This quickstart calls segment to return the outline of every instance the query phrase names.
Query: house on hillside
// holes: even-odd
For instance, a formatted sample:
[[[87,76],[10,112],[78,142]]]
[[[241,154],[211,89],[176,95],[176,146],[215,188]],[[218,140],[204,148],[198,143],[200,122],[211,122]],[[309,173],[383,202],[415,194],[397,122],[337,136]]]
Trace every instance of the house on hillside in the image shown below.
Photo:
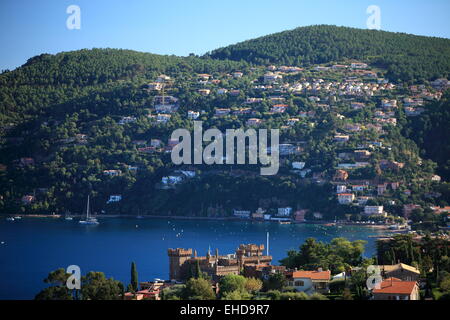
[[[200,115],[200,113],[195,111],[189,110],[187,115],[188,119],[192,120],[196,120]]]
[[[260,119],[254,118],[250,118],[252,119],[248,119],[246,123],[248,127],[249,126],[256,126],[260,125],[263,121]]]
[[[368,68],[368,65],[365,63],[358,62],[354,62],[353,64],[352,62],[350,67],[353,69],[364,69]]]
[[[381,102],[381,107],[384,108],[396,108],[397,106],[397,100],[391,99],[392,100],[387,99],[383,99]]]
[[[282,80],[282,75],[276,73],[270,72],[269,72],[264,75],[264,83],[274,83],[278,81],[278,80]]]
[[[368,216],[386,216],[387,214],[388,213],[384,212],[384,206],[365,206],[364,209],[364,214]]]
[[[372,293],[373,297],[373,300],[420,300],[419,287],[417,281],[403,281],[397,278],[392,277],[382,281],[379,289],[373,289]]]
[[[105,175],[107,175],[111,177],[120,176],[122,174],[121,170],[118,170],[113,169],[109,170],[104,170],[103,173]]]
[[[339,204],[351,204],[355,199],[355,195],[352,193],[342,193],[338,194],[338,200]]]
[[[307,210],[299,210],[294,213],[294,222],[298,223],[302,223],[306,221],[305,217],[307,212]]]
[[[416,268],[412,266],[403,263],[399,263],[394,265],[379,265],[378,267],[380,268],[381,274],[384,279],[389,278],[395,278],[399,279],[403,281],[419,281],[420,275],[420,271]]]
[[[385,183],[383,184],[381,184],[377,185],[377,195],[380,196],[384,194],[387,190],[387,184]]]
[[[209,89],[200,89],[199,88],[198,93],[204,96],[208,96],[210,94],[211,90]]]
[[[284,208],[278,208],[277,216],[282,216],[286,217],[290,216],[292,212],[292,208],[290,207],[286,207]]]
[[[243,73],[241,72],[235,72],[232,74],[234,78],[242,78],[243,77]]]
[[[283,113],[287,110],[288,106],[289,105],[282,104],[278,104],[273,106],[272,107],[270,110],[272,113]]]
[[[345,181],[347,180],[349,176],[347,171],[343,170],[337,170],[333,178],[333,180],[338,181]]]
[[[123,125],[136,122],[138,118],[130,116],[125,116],[120,119],[118,123],[121,125]]]
[[[22,204],[27,205],[29,205],[35,201],[35,196],[33,195],[24,195],[21,199]]]
[[[335,135],[334,137],[334,141],[337,142],[346,142],[351,138],[347,135]]]
[[[171,119],[171,115],[169,114],[158,114],[156,118],[157,122],[162,123],[166,123]]]
[[[108,199],[107,204],[116,202],[120,202],[122,199],[122,195],[110,195],[109,200]]]
[[[238,210],[234,209],[233,211],[233,215],[238,218],[243,219],[249,219],[251,215],[251,211],[245,210]]]
[[[225,116],[230,114],[231,113],[231,109],[227,108],[217,108],[215,111],[215,115],[218,116]]]
[[[293,287],[296,291],[300,292],[304,292],[310,295],[310,294],[319,293],[323,294],[329,292],[329,283],[331,279],[331,271],[323,271],[320,269],[316,271],[295,271],[287,272],[286,276],[289,286]]]

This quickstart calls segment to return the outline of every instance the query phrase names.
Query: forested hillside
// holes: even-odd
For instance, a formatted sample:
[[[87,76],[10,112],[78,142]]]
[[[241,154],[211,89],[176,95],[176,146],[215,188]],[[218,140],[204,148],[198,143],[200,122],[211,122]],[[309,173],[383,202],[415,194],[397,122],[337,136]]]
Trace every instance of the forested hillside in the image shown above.
[[[102,92],[108,92],[124,86],[128,83],[138,83],[144,79],[155,77],[162,73],[172,73],[189,75],[193,72],[218,72],[242,68],[247,63],[240,63],[191,57],[185,58],[173,56],[165,56],[128,50],[106,49],[95,49],[61,53],[56,55],[43,54],[29,59],[27,63],[13,71],[0,74],[0,121],[20,121],[46,112],[47,108],[55,107],[56,111],[64,110],[64,104],[71,104],[73,100],[85,97],[89,99]]]
[[[410,124],[405,130],[407,135],[413,139],[418,145],[422,151],[424,157],[435,161],[438,165],[437,172],[449,182],[450,178],[450,96],[448,93],[442,100],[429,106],[429,111],[421,117],[411,119]]]
[[[303,27],[270,35],[247,41],[212,51],[209,55],[213,58],[221,59],[242,60],[259,64],[279,63],[279,64],[307,66],[313,64],[320,64],[339,61],[345,59],[351,59],[364,60],[387,70],[387,76],[394,81],[414,81],[442,77],[446,77],[450,72],[450,39],[424,37],[406,34],[321,25],[319,26]]]
[[[36,56],[18,69],[0,74],[0,214],[83,213],[88,194],[94,213],[228,217],[236,210],[255,211],[259,208],[276,216],[279,209],[306,210],[308,219],[370,219],[362,213],[366,204],[383,206],[392,220],[398,219],[405,205],[413,204],[424,207],[450,205],[448,177],[448,144],[438,136],[448,137],[448,98],[444,94],[450,85],[446,79],[432,80],[449,72],[449,40],[327,26],[297,29],[217,50],[206,56],[179,57],[112,49],[95,49]],[[253,128],[280,129],[280,141],[284,148],[279,173],[270,177],[260,177],[260,166],[251,165],[175,166],[170,157],[172,131],[181,128],[193,129],[193,120],[202,121],[204,128],[232,129]],[[342,200],[336,189],[352,196],[348,202]],[[349,59],[358,59],[360,63],[355,69]],[[400,82],[401,78],[415,83]]]

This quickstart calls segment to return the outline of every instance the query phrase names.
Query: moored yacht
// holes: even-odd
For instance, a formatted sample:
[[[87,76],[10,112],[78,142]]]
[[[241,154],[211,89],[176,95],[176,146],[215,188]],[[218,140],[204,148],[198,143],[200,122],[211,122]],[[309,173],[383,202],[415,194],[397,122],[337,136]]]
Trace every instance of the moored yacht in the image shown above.
[[[79,223],[85,225],[97,225],[99,224],[98,220],[94,217],[91,217],[89,213],[89,197],[88,195],[87,205],[86,216],[86,220],[80,220]]]

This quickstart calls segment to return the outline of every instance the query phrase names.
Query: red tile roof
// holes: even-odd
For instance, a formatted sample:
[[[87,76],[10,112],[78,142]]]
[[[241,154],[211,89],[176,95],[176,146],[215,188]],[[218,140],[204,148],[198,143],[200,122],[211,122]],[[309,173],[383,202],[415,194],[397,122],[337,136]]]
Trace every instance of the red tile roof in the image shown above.
[[[296,271],[292,273],[292,277],[295,278],[309,278],[313,280],[330,280],[331,276],[331,271]]]
[[[373,292],[374,293],[401,294],[410,295],[412,292],[417,283],[413,281],[403,281],[397,278],[388,278],[381,283],[380,289],[374,289]]]

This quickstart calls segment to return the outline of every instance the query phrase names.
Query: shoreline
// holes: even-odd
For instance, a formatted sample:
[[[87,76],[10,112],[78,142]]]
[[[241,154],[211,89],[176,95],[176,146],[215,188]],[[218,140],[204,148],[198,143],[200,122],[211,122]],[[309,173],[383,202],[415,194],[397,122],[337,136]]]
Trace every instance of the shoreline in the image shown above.
[[[273,221],[242,219],[234,217],[203,217],[181,216],[153,215],[143,215],[139,216],[133,215],[113,215],[104,214],[95,216],[99,219],[138,219],[158,219],[175,220],[220,221],[240,221],[245,222],[268,223],[277,223]],[[389,230],[389,225],[379,225],[355,223],[336,223],[329,221],[313,221],[297,222],[293,221],[289,224],[304,224],[328,226],[354,226],[367,227],[372,229],[385,230]],[[5,218],[10,217],[15,217],[19,216],[22,218],[45,219],[57,219],[64,218],[64,215],[57,214],[53,215],[39,214],[33,214],[29,215],[3,215]],[[86,215],[69,215],[73,218],[81,218]]]

